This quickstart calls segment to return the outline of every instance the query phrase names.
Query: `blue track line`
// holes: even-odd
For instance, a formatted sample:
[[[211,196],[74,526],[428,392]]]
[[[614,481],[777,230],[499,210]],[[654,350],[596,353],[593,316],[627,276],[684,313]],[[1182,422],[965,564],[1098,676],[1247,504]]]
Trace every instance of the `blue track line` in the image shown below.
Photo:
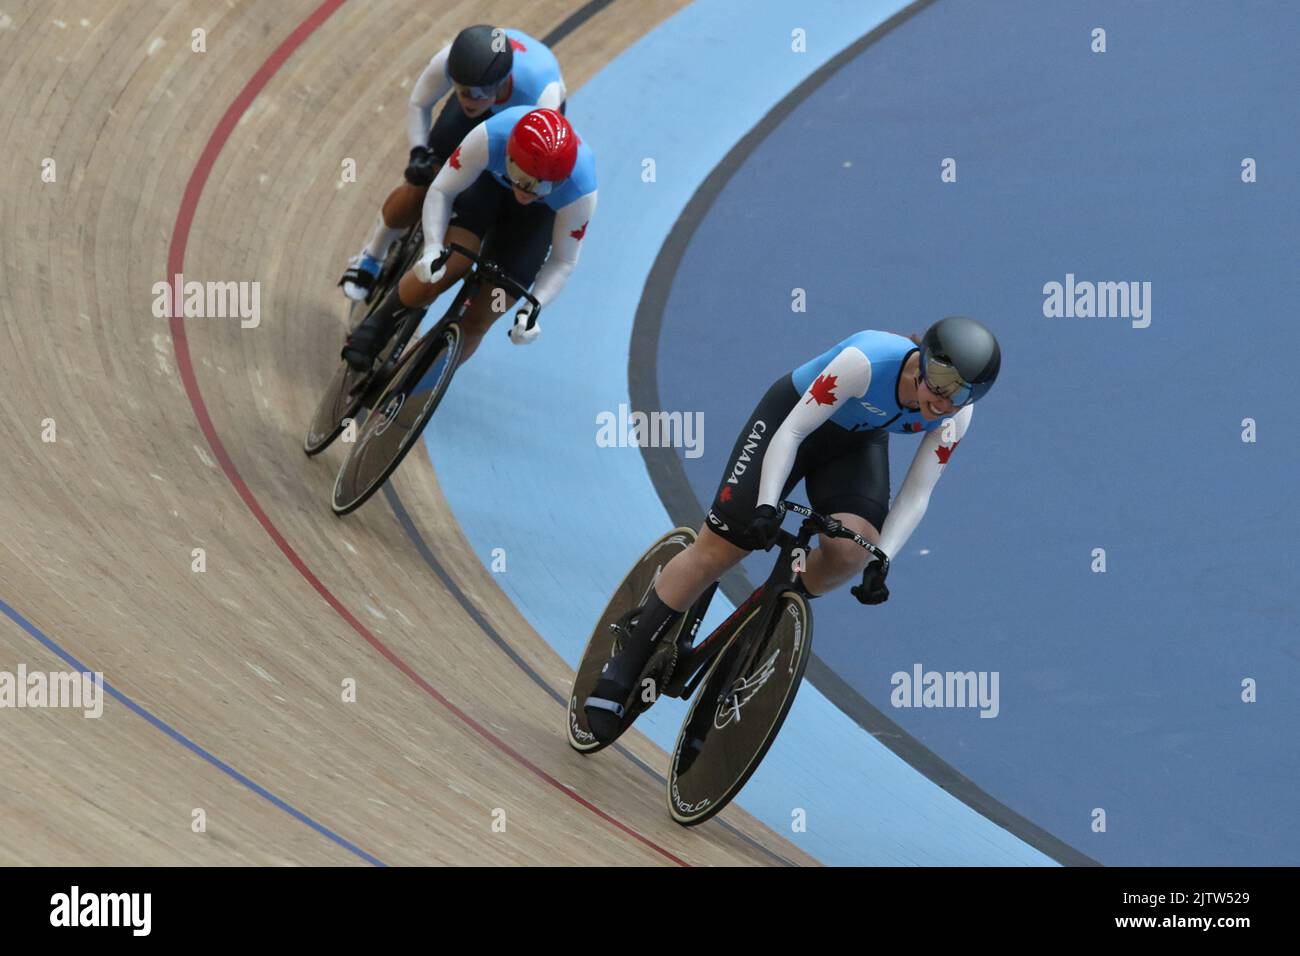
[[[232,767],[148,711],[105,681],[103,687],[109,695],[168,736],[248,789],[336,844],[368,863],[377,866],[387,866],[383,862],[309,817]],[[16,610],[0,598],[0,611],[36,640],[78,672],[94,672],[48,637]]]

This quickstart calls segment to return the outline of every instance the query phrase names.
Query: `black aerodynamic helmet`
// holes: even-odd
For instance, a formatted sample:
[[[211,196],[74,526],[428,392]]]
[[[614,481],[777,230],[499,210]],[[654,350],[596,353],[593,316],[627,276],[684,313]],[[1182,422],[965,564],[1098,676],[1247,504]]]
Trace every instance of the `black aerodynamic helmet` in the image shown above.
[[[495,89],[510,75],[513,65],[513,50],[504,30],[488,25],[475,25],[462,30],[456,37],[451,46],[446,69],[450,80],[458,85],[486,91]]]
[[[995,337],[984,325],[973,319],[965,317],[947,317],[932,325],[923,336],[920,346],[920,370],[928,388],[936,394],[949,399],[957,406],[964,406],[984,396],[996,381],[1000,368],[1000,348]]]

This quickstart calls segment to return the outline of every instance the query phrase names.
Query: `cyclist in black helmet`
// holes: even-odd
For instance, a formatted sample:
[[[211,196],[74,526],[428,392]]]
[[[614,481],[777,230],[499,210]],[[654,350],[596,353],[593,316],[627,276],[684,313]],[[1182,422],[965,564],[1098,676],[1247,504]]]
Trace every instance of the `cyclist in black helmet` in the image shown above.
[[[390,193],[361,252],[352,258],[340,282],[346,296],[353,301],[366,300],[392,243],[419,220],[428,185],[468,132],[491,115],[510,107],[525,105],[565,111],[566,90],[558,63],[548,46],[516,29],[477,25],[462,30],[451,43],[433,56],[414,86],[408,112],[409,159],[403,182]],[[443,107],[436,121],[431,123],[433,105],[450,90],[454,92]]]

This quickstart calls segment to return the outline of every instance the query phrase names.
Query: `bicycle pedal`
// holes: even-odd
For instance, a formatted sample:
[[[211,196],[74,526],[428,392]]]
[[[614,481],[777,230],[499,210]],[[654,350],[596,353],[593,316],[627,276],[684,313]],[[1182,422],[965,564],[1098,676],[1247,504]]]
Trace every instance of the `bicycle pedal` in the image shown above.
[[[677,671],[677,666],[683,655],[691,649],[690,641],[674,641],[669,649],[660,648],[656,652],[660,661],[664,664],[663,668],[657,679],[660,695],[677,698],[683,698],[684,685],[674,685],[673,681]],[[656,657],[652,657],[652,662],[656,661]]]
[[[652,654],[642,678],[651,676],[661,688],[667,684],[675,667],[677,659],[677,652],[676,645],[657,647]]]
[[[630,636],[631,627],[636,616],[640,609],[638,608],[623,615],[606,626],[614,638],[614,652],[617,653],[621,651],[626,638]]]

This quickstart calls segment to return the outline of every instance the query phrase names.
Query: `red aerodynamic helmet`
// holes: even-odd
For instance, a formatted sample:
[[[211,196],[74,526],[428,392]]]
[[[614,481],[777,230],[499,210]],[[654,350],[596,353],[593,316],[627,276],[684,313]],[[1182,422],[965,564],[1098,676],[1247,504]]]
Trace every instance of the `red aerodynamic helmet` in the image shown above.
[[[568,179],[576,164],[579,140],[572,127],[563,115],[552,109],[537,109],[526,114],[515,125],[510,135],[507,146],[508,157],[527,175],[537,180],[553,183]]]

